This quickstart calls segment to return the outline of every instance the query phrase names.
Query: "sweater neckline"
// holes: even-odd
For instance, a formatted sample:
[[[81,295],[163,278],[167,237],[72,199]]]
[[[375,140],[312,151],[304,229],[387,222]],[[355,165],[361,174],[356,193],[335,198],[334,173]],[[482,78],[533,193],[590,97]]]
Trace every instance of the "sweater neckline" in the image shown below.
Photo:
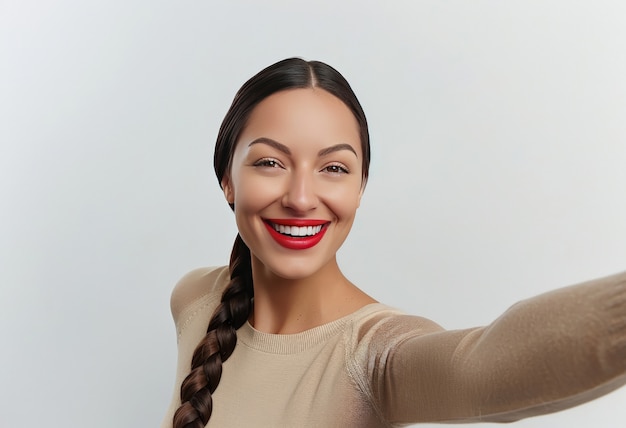
[[[336,320],[298,333],[288,334],[278,334],[266,333],[256,330],[249,322],[245,322],[237,332],[238,341],[250,348],[263,352],[274,354],[293,354],[302,352],[323,342],[340,332],[345,331],[345,326],[355,319],[359,318],[384,309],[391,309],[387,306],[380,303],[370,303],[358,309],[354,312]]]

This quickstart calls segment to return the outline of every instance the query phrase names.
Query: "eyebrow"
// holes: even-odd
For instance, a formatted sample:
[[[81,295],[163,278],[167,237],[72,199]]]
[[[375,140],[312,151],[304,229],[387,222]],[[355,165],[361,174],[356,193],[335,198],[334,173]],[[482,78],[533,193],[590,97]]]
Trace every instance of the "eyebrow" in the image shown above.
[[[337,144],[321,150],[318,152],[318,156],[321,157],[337,151],[346,150],[348,150],[355,154],[354,155],[358,157],[357,153],[351,145],[344,143],[340,143],[342,144]]]
[[[255,144],[265,144],[270,146],[288,155],[291,155],[291,152],[289,148],[283,144],[268,138],[262,137],[256,139],[247,145],[250,147]],[[352,152],[358,158],[357,153],[351,145],[345,143],[341,143],[323,149],[318,152],[319,157],[325,156],[331,153],[343,150],[347,150]]]
[[[268,145],[288,155],[291,155],[291,152],[288,147],[274,140],[268,138],[262,137],[256,139],[247,145],[250,147],[255,144],[259,144],[260,143]]]

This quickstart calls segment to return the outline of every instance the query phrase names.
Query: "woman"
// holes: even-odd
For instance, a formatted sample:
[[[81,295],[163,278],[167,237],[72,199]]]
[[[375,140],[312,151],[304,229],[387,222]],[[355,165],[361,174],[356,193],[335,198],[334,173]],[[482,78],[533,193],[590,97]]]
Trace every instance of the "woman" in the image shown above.
[[[246,82],[236,96],[219,130],[214,160],[217,177],[236,218],[238,232],[228,268],[198,269],[181,280],[172,294],[172,309],[178,332],[179,359],[175,395],[162,427],[283,427],[379,427],[424,422],[504,422],[563,409],[599,396],[626,383],[626,273],[554,291],[516,304],[488,327],[448,332],[429,320],[401,313],[375,301],[350,282],[339,270],[335,256],[350,230],[368,177],[369,139],[365,114],[348,84],[336,70],[320,62],[289,59],[270,66]]]

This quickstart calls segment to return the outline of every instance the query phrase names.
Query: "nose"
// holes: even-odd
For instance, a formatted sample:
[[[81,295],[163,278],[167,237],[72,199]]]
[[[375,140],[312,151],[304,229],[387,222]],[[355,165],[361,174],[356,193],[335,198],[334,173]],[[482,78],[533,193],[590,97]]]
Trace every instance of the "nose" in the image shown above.
[[[316,208],[319,202],[316,190],[313,176],[304,172],[299,172],[291,175],[288,179],[285,192],[282,199],[282,205],[297,214],[304,214]]]

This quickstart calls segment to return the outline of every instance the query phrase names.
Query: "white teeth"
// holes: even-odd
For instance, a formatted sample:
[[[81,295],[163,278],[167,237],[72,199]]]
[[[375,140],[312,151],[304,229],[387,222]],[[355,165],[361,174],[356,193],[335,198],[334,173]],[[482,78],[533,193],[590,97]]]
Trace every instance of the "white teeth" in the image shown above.
[[[304,226],[300,227],[296,226],[288,226],[271,223],[276,231],[282,234],[288,235],[296,237],[305,236],[311,236],[315,235],[321,231],[323,225],[311,226]]]

